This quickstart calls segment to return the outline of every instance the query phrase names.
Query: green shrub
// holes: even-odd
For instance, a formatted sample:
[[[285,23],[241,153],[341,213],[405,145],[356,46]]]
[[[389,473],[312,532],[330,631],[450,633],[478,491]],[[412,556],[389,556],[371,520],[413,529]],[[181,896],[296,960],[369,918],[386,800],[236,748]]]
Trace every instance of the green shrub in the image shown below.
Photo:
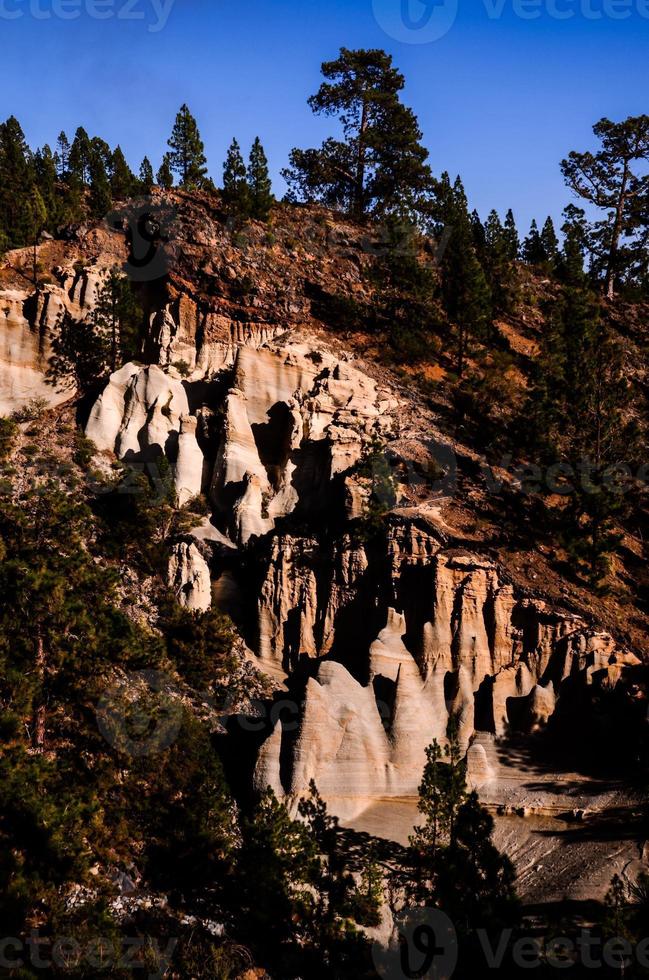
[[[195,612],[182,607],[171,598],[162,609],[160,623],[166,639],[169,658],[181,675],[194,687],[204,689],[217,682],[226,680],[232,672],[236,662],[232,652],[236,637],[234,627],[226,615],[213,608],[204,613]]]
[[[93,458],[97,452],[97,448],[93,442],[87,438],[83,432],[80,431],[75,434],[75,444],[73,458],[75,463],[85,471],[88,471]]]
[[[187,361],[181,359],[180,361],[174,362],[172,366],[177,370],[180,375],[184,378],[188,377],[191,373],[191,367]]]
[[[48,402],[42,398],[34,398],[13,413],[11,418],[14,422],[21,423],[32,422],[38,420],[49,407]]]
[[[11,453],[17,433],[17,424],[11,419],[0,416],[0,460],[6,459]]]

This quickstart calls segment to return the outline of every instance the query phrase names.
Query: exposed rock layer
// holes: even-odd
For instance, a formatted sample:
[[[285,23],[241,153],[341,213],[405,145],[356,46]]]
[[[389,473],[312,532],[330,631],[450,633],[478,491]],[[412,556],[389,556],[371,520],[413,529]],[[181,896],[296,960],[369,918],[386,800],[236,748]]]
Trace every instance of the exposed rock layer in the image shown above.
[[[496,566],[475,555],[439,550],[431,557],[431,541],[398,525],[392,527],[392,577],[374,576],[359,612],[368,622],[383,602],[401,598],[405,616],[388,607],[384,613],[385,624],[365,656],[351,658],[348,644],[339,645],[335,652],[342,664],[326,659],[332,647],[318,623],[335,624],[358,599],[358,591],[332,587],[342,568],[369,569],[364,549],[349,547],[344,560],[334,552],[330,565],[330,587],[318,589],[312,569],[301,562],[302,542],[275,542],[259,603],[260,655],[278,661],[292,619],[292,649],[282,651],[287,669],[302,656],[323,658],[306,684],[297,735],[289,727],[281,740],[276,729],[261,752],[255,776],[256,785],[275,784],[282,757],[283,791],[294,798],[306,793],[312,778],[335,809],[348,818],[374,800],[417,795],[427,747],[434,738],[444,745],[450,716],[458,719],[460,745],[468,754],[476,785],[489,779],[489,766],[477,750],[469,750],[477,730],[499,736],[540,731],[552,717],[568,684],[602,685],[638,660],[616,647],[610,636],[590,631],[577,617],[551,612],[542,601],[526,598],[502,581]],[[404,554],[396,546],[397,541],[411,546]]]

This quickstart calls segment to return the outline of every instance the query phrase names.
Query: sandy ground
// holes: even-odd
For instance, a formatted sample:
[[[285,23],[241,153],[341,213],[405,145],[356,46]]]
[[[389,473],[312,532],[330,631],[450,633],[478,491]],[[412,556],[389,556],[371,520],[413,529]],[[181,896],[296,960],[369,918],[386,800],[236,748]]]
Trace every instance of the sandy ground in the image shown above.
[[[620,781],[593,778],[531,759],[527,749],[496,744],[490,736],[479,736],[484,742],[494,776],[479,789],[482,802],[495,817],[494,843],[514,861],[519,895],[526,904],[571,901],[603,900],[614,873],[633,881],[641,871],[649,871],[643,859],[649,852],[646,836],[648,832],[641,798]],[[376,800],[359,814],[345,820],[345,801],[336,801],[331,808],[342,815],[341,825],[405,845],[419,817],[416,798]]]

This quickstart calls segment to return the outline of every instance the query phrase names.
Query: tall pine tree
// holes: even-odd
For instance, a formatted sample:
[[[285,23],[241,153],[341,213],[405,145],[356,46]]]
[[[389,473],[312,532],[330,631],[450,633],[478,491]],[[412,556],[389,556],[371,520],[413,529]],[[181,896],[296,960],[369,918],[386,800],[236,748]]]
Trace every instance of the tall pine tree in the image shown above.
[[[531,223],[530,231],[522,246],[522,256],[524,261],[530,265],[538,265],[542,264],[546,261],[547,257],[537,222],[534,218]]]
[[[136,180],[128,165],[120,146],[117,146],[111,155],[110,160],[110,184],[112,197],[114,201],[123,201],[131,197],[135,190]]]
[[[30,165],[30,155],[23,131],[17,119],[12,115],[0,127],[0,228],[6,247],[11,248],[19,247],[29,241],[31,232],[29,206],[32,177]]]
[[[512,248],[511,232],[505,229],[496,211],[492,211],[488,217],[485,227],[484,267],[488,278],[492,295],[494,310],[505,314],[513,311],[517,294],[514,263],[511,258]]]
[[[393,66],[392,57],[382,50],[350,50],[342,47],[338,59],[321,65],[325,80],[316,94],[310,98],[309,105],[316,114],[337,117],[342,129],[342,139],[328,138],[319,149],[292,150],[289,168],[283,172],[292,198],[306,200],[317,200],[334,207],[343,208],[359,218],[368,213],[413,212],[431,189],[432,177],[427,163],[428,153],[421,143],[422,135],[415,114],[401,102],[400,94],[405,84],[404,76]]]
[[[489,335],[492,320],[491,295],[484,271],[478,259],[474,243],[474,231],[468,209],[466,196],[460,177],[452,187],[448,174],[444,173],[437,188],[436,201],[436,212],[440,235],[446,228],[450,230],[447,246],[441,260],[442,282],[442,297],[446,313],[457,337],[457,375],[462,378],[473,342],[477,340],[485,341]]]
[[[101,146],[96,145],[92,146],[89,168],[90,191],[89,200],[90,211],[93,218],[100,221],[112,208],[112,198],[110,182],[105,163],[106,156]]]
[[[250,203],[250,213],[253,218],[262,221],[267,221],[274,201],[266,154],[258,136],[254,142],[251,150],[247,175],[248,179]]]
[[[519,258],[520,250],[520,240],[513,212],[510,208],[507,212],[504,224],[504,229],[507,246],[507,256],[510,262],[514,262]]]
[[[57,169],[56,158],[48,144],[36,152],[33,159],[34,173],[36,183],[43,200],[47,213],[47,229],[53,232],[59,219],[60,206],[57,194]]]
[[[554,226],[552,218],[548,216],[541,232],[541,241],[545,255],[545,261],[554,266],[557,260],[559,252],[559,241]]]
[[[76,132],[69,156],[69,166],[70,176],[81,185],[87,185],[90,180],[91,159],[93,155],[93,150],[89,136],[83,127],[79,127]],[[99,152],[97,147],[95,147],[94,153]]]
[[[28,241],[32,245],[33,267],[33,282],[37,284],[38,262],[38,243],[41,235],[46,227],[48,214],[44,200],[37,186],[33,184],[30,190],[27,200],[26,216]]]
[[[251,207],[250,188],[248,184],[246,168],[238,141],[234,138],[228,150],[227,158],[224,165],[223,180],[223,200],[230,214],[238,219],[244,219],[249,216]]]
[[[155,181],[152,165],[148,157],[145,156],[141,164],[139,174],[139,181],[140,189],[144,194],[148,194],[153,186]]]
[[[67,178],[69,164],[70,150],[70,144],[65,132],[61,131],[57,140],[57,149],[56,151],[58,167],[58,175],[61,180]]]
[[[169,157],[170,170],[178,176],[181,186],[186,189],[200,188],[204,185],[207,172],[207,162],[204,152],[204,145],[201,139],[197,123],[186,104],[184,104],[177,115],[172,134],[168,142],[170,150]]]
[[[170,154],[165,154],[161,165],[158,171],[156,179],[158,186],[167,190],[172,188],[174,184],[174,179],[171,167],[171,159]]]
[[[571,152],[561,165],[566,182],[577,195],[603,211],[605,216],[599,221],[591,224],[590,231],[597,259],[596,268],[603,278],[606,292],[609,298],[613,298],[617,282],[628,276],[633,276],[638,266],[646,273],[647,261],[646,241],[649,224],[646,205],[649,181],[646,171],[649,160],[649,115],[630,117],[617,124],[603,117],[593,128],[594,135],[602,142],[598,152]]]

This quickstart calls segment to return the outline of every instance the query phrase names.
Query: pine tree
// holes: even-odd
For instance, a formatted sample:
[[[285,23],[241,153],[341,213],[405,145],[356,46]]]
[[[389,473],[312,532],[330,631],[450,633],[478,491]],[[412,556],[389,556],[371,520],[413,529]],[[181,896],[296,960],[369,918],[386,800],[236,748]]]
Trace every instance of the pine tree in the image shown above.
[[[30,171],[30,155],[21,126],[16,118],[11,116],[0,127],[0,229],[5,239],[7,248],[19,247],[31,240],[29,205],[30,190],[32,181]]]
[[[230,213],[238,219],[244,219],[249,216],[251,207],[250,190],[247,179],[247,172],[238,141],[234,138],[229,149],[224,167],[223,182],[223,200]]]
[[[507,245],[507,256],[510,262],[514,262],[519,258],[520,250],[520,241],[513,211],[509,209],[506,215],[504,226],[505,237]]]
[[[522,256],[524,261],[530,265],[539,265],[544,263],[548,259],[546,254],[536,220],[534,218],[531,224],[530,231],[522,246]]]
[[[141,164],[139,174],[139,182],[141,190],[145,194],[149,194],[155,182],[155,179],[152,165],[148,157],[145,156]]]
[[[168,143],[170,148],[169,163],[171,169],[179,178],[181,186],[186,189],[202,187],[207,173],[206,160],[204,152],[204,145],[201,139],[197,124],[187,105],[183,105],[177,115],[173,131]]]
[[[167,190],[172,188],[174,184],[174,180],[171,165],[171,159],[170,154],[165,154],[161,165],[157,174],[157,182],[160,187]]]
[[[109,167],[111,194],[114,201],[123,201],[132,196],[135,188],[136,180],[126,161],[120,146],[117,146],[110,157]]]
[[[108,143],[100,137],[93,137],[90,141],[90,148],[91,160],[94,158],[98,159],[108,175],[112,172],[112,152]]]
[[[33,161],[35,180],[42,197],[47,213],[47,228],[53,231],[58,220],[60,208],[57,196],[57,173],[56,158],[48,144],[35,152]]]
[[[536,430],[534,438],[552,460],[560,456],[569,430],[580,411],[580,403],[585,388],[595,326],[599,316],[598,304],[590,289],[583,265],[583,246],[573,227],[565,225],[564,257],[562,267],[563,291],[558,303],[550,310],[542,338],[540,355],[536,367],[536,377],[531,390],[532,406],[529,416],[535,420]]]
[[[448,808],[446,804],[446,796],[448,768],[443,762],[443,752],[438,742],[435,740],[426,750],[427,761],[419,789],[419,811],[425,819],[425,823],[415,828],[411,843],[413,847],[421,849],[426,848],[433,862],[437,856],[438,849],[445,844],[448,831]]]
[[[238,892],[237,906],[240,910],[240,920],[245,928],[245,938],[275,958],[281,957],[282,946],[300,936],[312,914],[315,901],[312,886],[317,880],[320,868],[315,842],[304,824],[291,820],[284,805],[278,801],[269,788],[262,797],[251,818],[245,821],[242,830],[242,846],[237,865],[236,887]]]
[[[37,282],[37,261],[38,241],[47,224],[47,210],[41,194],[37,186],[33,185],[30,190],[27,202],[26,218],[28,239],[33,247],[33,279],[35,285]]]
[[[383,221],[383,253],[376,267],[377,294],[372,317],[379,324],[383,324],[396,362],[412,365],[427,358],[437,348],[440,323],[438,308],[439,280],[433,261],[421,250],[422,236],[415,224],[394,216]],[[394,488],[389,479],[376,480],[386,466],[384,477],[390,477],[390,468],[385,459],[385,446],[372,446],[371,473],[374,484],[374,490],[365,519],[367,531],[378,529],[386,508],[393,506]],[[358,314],[359,325],[363,330],[363,312],[361,306]],[[336,320],[339,316],[334,310],[333,316]]]
[[[284,176],[289,186],[289,199],[320,200],[330,206],[344,208],[359,218],[370,212],[387,213],[398,211],[406,213],[418,208],[431,187],[432,179],[427,162],[428,153],[421,143],[422,136],[415,114],[400,101],[400,94],[405,84],[403,76],[394,68],[391,56],[381,50],[350,50],[343,47],[337,60],[321,65],[325,81],[308,103],[315,113],[338,117],[342,128],[343,140],[328,138],[319,149],[293,150]]]
[[[53,340],[48,372],[48,381],[57,385],[60,389],[67,387],[83,396],[96,390],[98,382],[107,376],[110,356],[110,347],[106,338],[95,331],[92,322],[78,322],[66,311],[61,321],[57,335]]]
[[[68,174],[70,151],[70,144],[65,132],[61,131],[58,138],[57,143],[58,175],[61,180],[64,180]]]
[[[572,424],[568,429],[572,443],[572,461],[583,473],[588,462],[588,474],[579,481],[566,514],[567,522],[566,533],[568,550],[582,567],[592,587],[598,590],[602,588],[610,568],[610,558],[618,549],[623,536],[615,529],[615,521],[623,512],[625,499],[606,476],[607,468],[625,464],[637,451],[637,432],[626,420],[630,405],[630,392],[620,345],[602,318],[593,318],[587,336],[588,346],[577,353],[575,342],[568,346],[571,353],[580,357],[582,370],[588,373],[583,381],[577,405],[572,407]]]
[[[102,339],[108,351],[107,366],[111,373],[117,369],[121,360],[127,361],[137,354],[139,329],[141,324],[142,312],[135,298],[129,280],[113,268],[99,291],[96,304],[92,316],[93,329],[98,338]]]
[[[458,936],[461,961],[466,970],[459,971],[468,976],[479,975],[484,962],[482,950],[477,950],[472,940],[477,925],[491,933],[493,937],[502,935],[502,929],[517,925],[520,911],[515,889],[515,871],[509,858],[499,852],[492,840],[494,821],[489,812],[481,806],[477,793],[473,792],[467,796],[458,810],[453,844],[438,859],[434,895],[435,902],[452,920]]]
[[[620,347],[602,317],[600,306],[584,268],[584,230],[579,209],[569,208],[566,214],[564,249],[559,268],[562,285],[561,296],[548,315],[526,413],[527,420],[532,422],[534,445],[542,450],[547,462],[567,464],[580,476],[574,482],[574,491],[561,515],[560,533],[577,569],[581,569],[593,587],[599,588],[607,573],[610,558],[620,542],[613,524],[625,501],[605,477],[607,468],[629,460],[636,451],[637,433],[628,421],[630,393]]]
[[[249,188],[250,206],[251,217],[261,221],[267,221],[274,201],[266,154],[258,136],[251,149],[247,176]]]
[[[443,753],[436,739],[427,750],[427,762],[419,792],[419,811],[425,818],[425,823],[416,829],[410,843],[415,847],[427,850],[434,862],[438,848],[455,844],[455,829],[459,811],[466,799],[466,766],[459,746],[457,722],[452,717],[449,722],[446,747]]]
[[[348,859],[338,818],[330,816],[313,779],[309,787],[309,796],[303,799],[298,806],[299,815],[305,821],[320,856],[320,867],[314,882],[319,898],[309,932],[309,939],[315,948],[326,949],[330,943],[340,944],[349,928],[350,917],[363,926],[379,925],[382,895],[381,878],[370,851],[364,855],[362,880],[359,888],[349,870]]]
[[[490,290],[484,272],[476,254],[473,229],[468,209],[466,195],[460,178],[451,186],[448,174],[443,174],[436,193],[436,212],[440,233],[446,228],[451,230],[448,244],[441,261],[442,279],[442,298],[447,315],[456,332],[457,340],[457,376],[462,378],[473,339],[485,341],[491,331],[492,315]]]
[[[566,282],[578,272],[583,273],[585,256],[589,249],[589,231],[584,210],[571,204],[564,209],[564,223],[562,227],[564,238],[564,245],[557,263],[557,273]]]
[[[483,264],[487,275],[492,296],[494,310],[504,314],[511,313],[515,307],[517,296],[516,269],[512,257],[512,244],[511,231],[504,228],[496,211],[492,211],[485,224],[485,242]]]
[[[552,218],[548,216],[541,232],[541,241],[547,262],[554,266],[557,260],[559,252],[559,241],[555,231],[554,224]]]
[[[106,168],[105,155],[101,146],[93,145],[91,149],[90,161],[88,167],[88,177],[90,185],[89,205],[92,217],[97,220],[104,218],[112,208],[112,198],[110,182]]]
[[[476,793],[467,794],[466,764],[459,747],[456,722],[451,718],[444,762],[439,744],[435,741],[427,750],[427,761],[419,793],[419,811],[426,819],[410,839],[410,866],[405,882],[407,892],[416,903],[433,904],[448,914],[461,938],[463,975],[476,975],[480,957],[472,970],[470,937],[479,923],[482,928],[498,927],[515,922],[518,909],[514,888],[515,874],[509,860],[499,853],[492,841],[493,819],[481,806]]]
[[[93,156],[97,156],[98,152],[97,148],[93,151],[90,139],[85,129],[79,127],[76,132],[69,156],[69,166],[70,176],[81,185],[87,185],[90,180],[90,172]]]
[[[613,298],[617,282],[632,271],[634,261],[646,269],[646,237],[648,222],[646,213],[647,180],[646,167],[649,156],[649,116],[641,115],[616,124],[604,117],[592,129],[602,145],[598,152],[572,153],[560,164],[567,184],[576,194],[605,212],[605,218],[589,227],[598,258],[597,270],[603,277],[605,290],[609,298]]]
[[[24,492],[18,506],[0,489],[0,535],[5,547],[5,558],[0,564],[0,586],[3,596],[0,618],[0,656],[3,703],[9,688],[15,708],[24,716],[34,750],[41,752],[46,746],[48,706],[53,700],[78,697],[80,692],[101,677],[102,668],[114,658],[117,662],[129,641],[127,631],[119,641],[113,610],[107,608],[115,589],[113,575],[93,561],[84,542],[90,533],[91,514],[77,493],[48,479],[43,484]]]
[[[485,262],[487,243],[485,226],[482,222],[478,212],[475,208],[471,215],[471,221],[473,232],[473,241],[476,254],[481,264]]]
[[[98,383],[124,363],[136,357],[139,351],[139,335],[143,314],[134,294],[129,281],[114,268],[99,289],[96,303],[89,321],[79,323],[69,316],[64,317],[59,334],[54,340],[49,375],[50,379],[60,385],[71,379],[79,392],[85,394],[95,389]]]
[[[200,901],[206,893],[221,904],[227,896],[228,880],[233,875],[238,833],[233,804],[220,760],[212,744],[209,731],[190,711],[186,711],[177,737],[158,759],[158,764],[152,774],[150,759],[141,759],[131,766],[138,778],[135,782],[146,779],[150,796],[145,812],[142,838],[145,842],[144,856],[156,885],[165,890],[170,889],[183,895],[184,902],[190,901],[194,895]]]

